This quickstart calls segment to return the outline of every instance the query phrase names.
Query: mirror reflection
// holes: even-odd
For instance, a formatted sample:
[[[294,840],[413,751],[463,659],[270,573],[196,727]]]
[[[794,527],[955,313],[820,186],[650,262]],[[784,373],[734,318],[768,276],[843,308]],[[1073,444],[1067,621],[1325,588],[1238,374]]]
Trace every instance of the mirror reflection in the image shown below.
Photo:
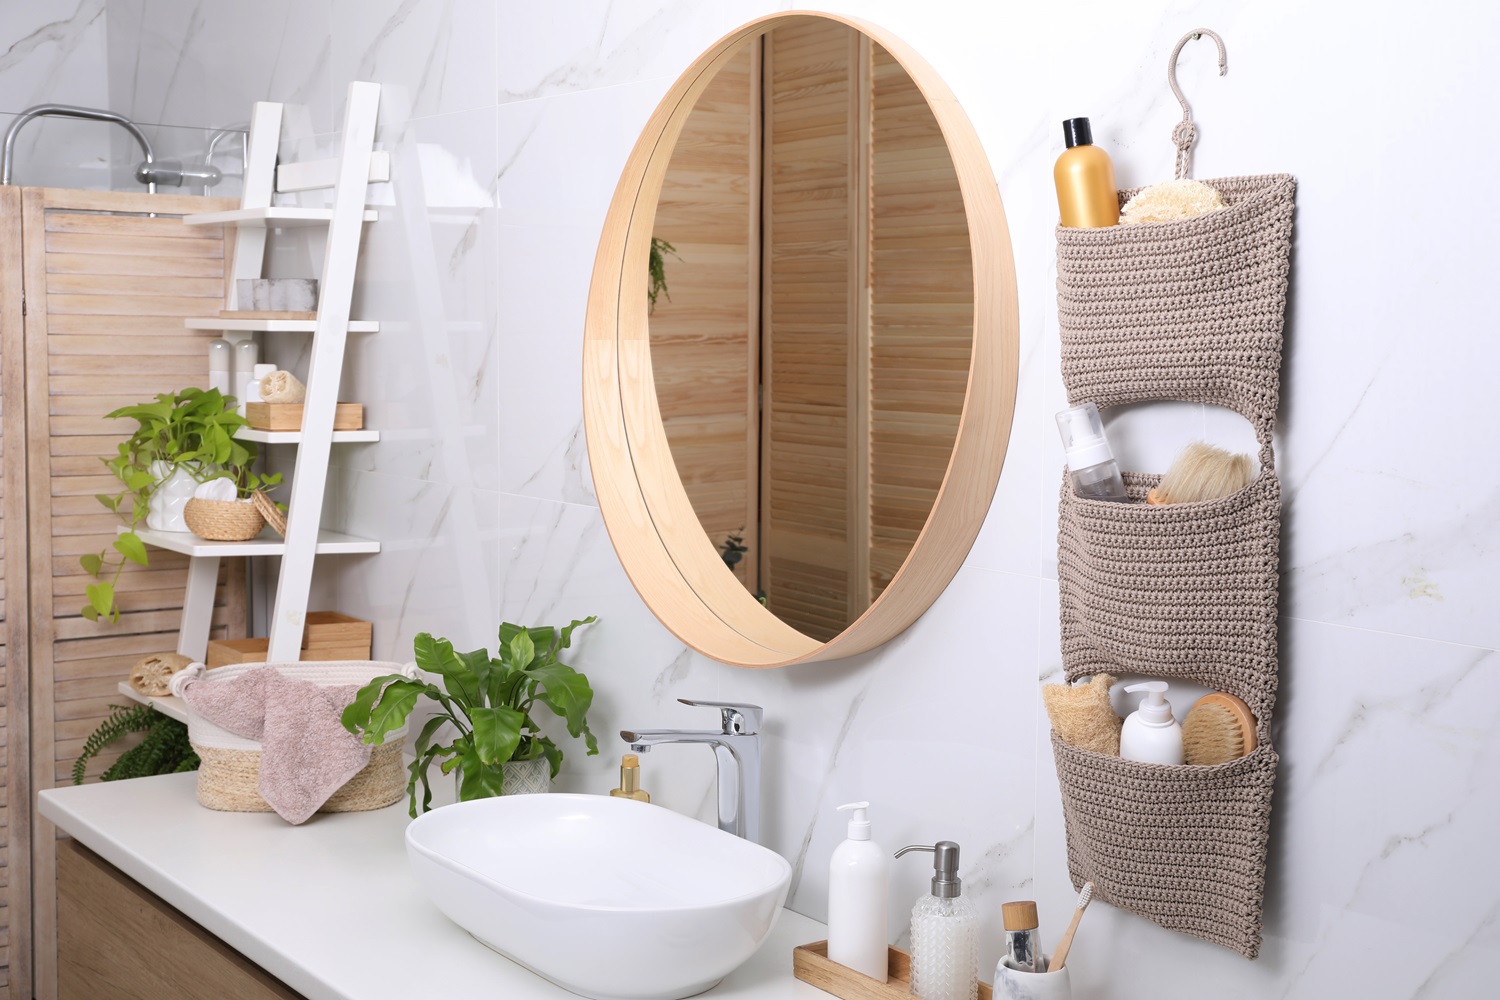
[[[654,223],[651,355],[658,403],[676,467],[707,537],[743,584],[783,621],[819,641],[831,639],[862,614],[892,580],[923,528],[947,468],[965,398],[973,335],[973,285],[968,228],[954,168],[941,131],[915,83],[883,48],[847,25],[806,17],[749,40],[703,90],[674,148]]]

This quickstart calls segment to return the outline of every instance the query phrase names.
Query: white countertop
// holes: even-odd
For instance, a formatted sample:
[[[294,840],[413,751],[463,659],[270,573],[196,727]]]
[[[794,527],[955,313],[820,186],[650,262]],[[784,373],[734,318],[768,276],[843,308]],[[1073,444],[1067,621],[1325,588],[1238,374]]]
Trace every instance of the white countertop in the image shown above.
[[[407,799],[380,811],[317,815],[301,827],[291,827],[274,815],[213,812],[196,804],[194,773],[50,789],[38,794],[41,813],[67,833],[310,1000],[373,1000],[443,995],[505,998],[509,1000],[561,1000],[572,995],[479,944],[429,902],[409,872],[404,843]],[[827,1000],[829,994],[792,978],[792,948],[826,938],[826,926],[786,909],[760,952],[704,997],[767,1000]]]

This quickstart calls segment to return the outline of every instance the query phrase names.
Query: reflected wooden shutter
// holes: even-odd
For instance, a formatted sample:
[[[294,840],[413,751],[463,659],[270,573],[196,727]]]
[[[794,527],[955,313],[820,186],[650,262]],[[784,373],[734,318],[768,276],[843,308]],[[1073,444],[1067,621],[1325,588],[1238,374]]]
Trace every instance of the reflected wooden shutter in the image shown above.
[[[696,102],[674,149],[654,223],[654,235],[674,245],[677,254],[666,258],[667,295],[660,297],[650,317],[651,357],[657,398],[672,456],[700,522],[716,547],[733,534],[741,534],[752,553],[736,566],[736,574],[754,591],[757,587],[754,558],[758,523],[758,378],[760,159],[759,43],[740,52],[721,69]]]
[[[931,110],[912,79],[885,50],[876,45],[873,59],[870,386],[870,598],[878,597],[904,561],[925,524],[945,474],[956,436],[967,387],[973,336],[972,262],[966,216],[951,156]]]

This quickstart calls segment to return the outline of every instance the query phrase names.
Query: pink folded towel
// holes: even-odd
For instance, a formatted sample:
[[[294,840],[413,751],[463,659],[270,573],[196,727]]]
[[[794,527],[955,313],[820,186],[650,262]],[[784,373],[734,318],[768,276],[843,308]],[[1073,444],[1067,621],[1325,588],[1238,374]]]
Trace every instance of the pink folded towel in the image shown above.
[[[262,743],[258,786],[261,796],[285,821],[299,825],[315,813],[337,790],[368,764],[372,749],[341,726],[341,711],[352,701],[360,685],[324,687],[305,680],[294,679],[267,665],[225,683],[203,683],[203,667],[195,664],[181,672],[172,689],[199,715],[233,734]]]

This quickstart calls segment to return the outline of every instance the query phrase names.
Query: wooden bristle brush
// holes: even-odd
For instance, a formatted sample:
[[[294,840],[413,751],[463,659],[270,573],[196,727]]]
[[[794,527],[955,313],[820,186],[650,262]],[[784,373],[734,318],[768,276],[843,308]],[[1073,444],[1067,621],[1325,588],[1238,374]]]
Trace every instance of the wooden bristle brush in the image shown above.
[[[1200,698],[1191,708],[1182,722],[1182,734],[1185,763],[1192,765],[1212,765],[1224,763],[1243,757],[1257,747],[1256,720],[1248,706],[1237,697],[1221,692],[1215,692]]]
[[[1195,442],[1184,448],[1157,486],[1150,490],[1146,499],[1148,504],[1158,505],[1204,501],[1234,493],[1250,483],[1253,473],[1253,458],[1246,454],[1234,454],[1202,442]]]
[[[1092,897],[1093,882],[1085,882],[1080,893],[1074,914],[1047,968],[1048,973],[1062,970],[1083,915]]]

